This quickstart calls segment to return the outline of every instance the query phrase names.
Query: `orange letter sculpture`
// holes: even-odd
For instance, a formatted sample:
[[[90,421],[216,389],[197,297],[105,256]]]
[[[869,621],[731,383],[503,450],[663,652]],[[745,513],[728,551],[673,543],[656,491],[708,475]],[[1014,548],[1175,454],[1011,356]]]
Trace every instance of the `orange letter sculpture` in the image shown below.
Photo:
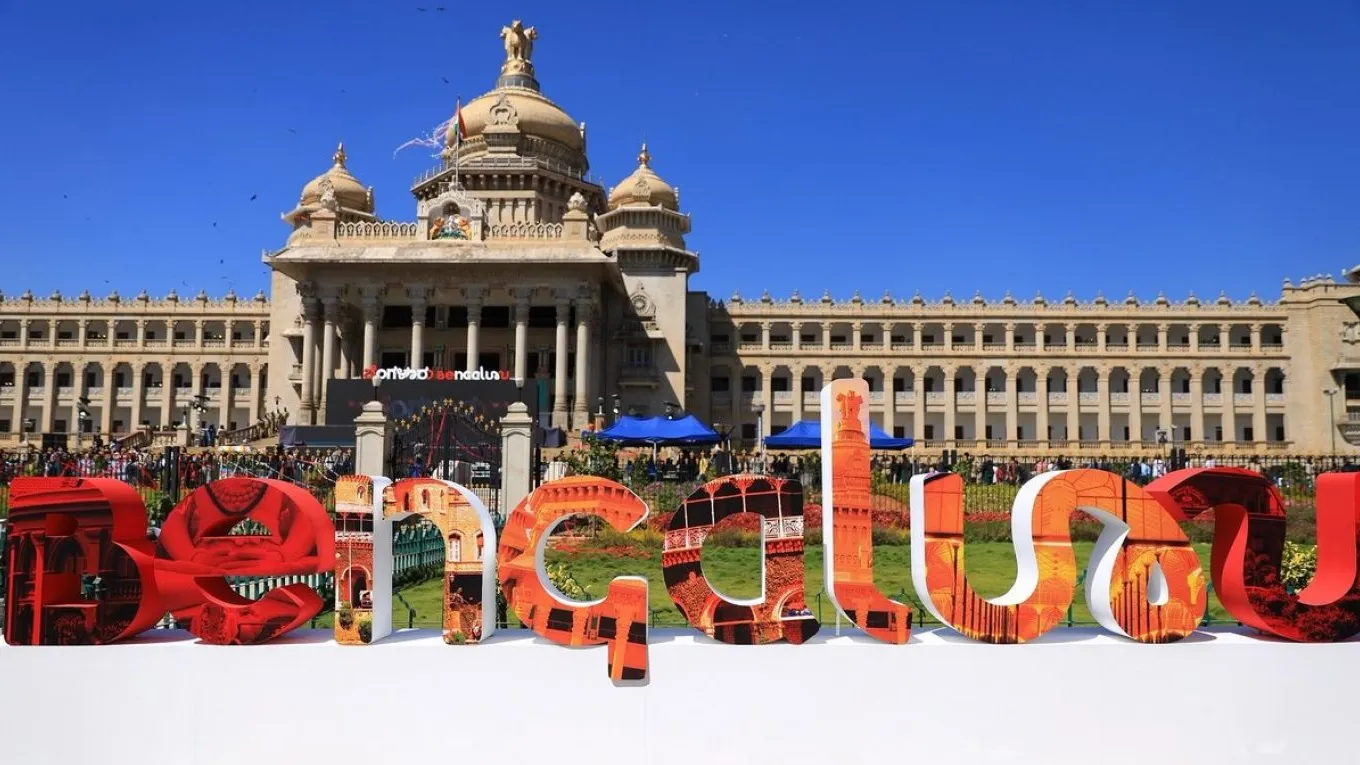
[[[216,481],[195,490],[170,512],[161,530],[155,563],[157,583],[170,613],[204,642],[215,644],[247,644],[264,642],[298,627],[317,614],[324,604],[320,596],[308,585],[299,583],[271,589],[259,600],[251,600],[236,593],[224,577],[309,575],[330,571],[335,563],[335,529],[323,506],[305,489],[280,480],[235,477]],[[250,522],[242,535],[230,533],[242,522]]]
[[[500,582],[506,599],[520,621],[536,633],[556,643],[573,647],[607,644],[609,675],[614,682],[647,680],[647,637],[648,591],[646,578],[621,576],[611,581],[605,598],[584,604],[566,599],[549,581],[543,559],[547,538],[557,524],[571,515],[592,515],[604,518],[614,529],[625,533],[644,519],[648,509],[644,501],[626,487],[608,479],[590,476],[572,476],[543,484],[521,501],[507,520],[497,554]]]
[[[1031,479],[1021,489],[1013,505],[1012,532],[1018,566],[1017,579],[1009,592],[991,601],[975,594],[964,571],[964,484],[960,475],[949,473],[913,476],[910,482],[912,579],[923,605],[942,622],[972,639],[993,643],[1024,643],[1058,626],[1073,600],[1077,565],[1070,539],[1069,519],[1071,504],[1051,495],[1041,497],[1041,488],[1059,474],[1050,472]]]
[[[5,583],[6,609],[3,638],[11,645],[85,645],[110,643],[130,637],[154,626],[164,614],[154,578],[153,543],[148,539],[146,509],[134,488],[115,479],[15,478],[11,488],[5,559],[9,562]]]
[[[1056,472],[1031,499],[1053,510],[1083,511],[1099,520],[1104,526],[1091,554],[1085,586],[1086,603],[1095,619],[1108,630],[1144,643],[1169,643],[1186,637],[1196,629],[1207,608],[1207,583],[1198,557],[1174,515],[1149,492],[1113,473],[1090,468]],[[1015,513],[1022,512],[1018,498]]]
[[[848,619],[872,637],[892,644],[904,644],[909,640],[912,615],[911,606],[890,599],[880,591],[874,581],[874,561],[869,429],[869,413],[864,404],[869,398],[868,385],[863,379],[839,379],[824,387],[821,395],[822,435],[824,578],[830,585],[829,595],[836,608]]]
[[[495,559],[484,554],[485,548],[496,549],[496,531],[488,510],[480,498],[470,490],[456,483],[434,478],[411,478],[397,481],[383,490],[383,519],[388,522],[418,515],[427,519],[438,529],[445,544],[443,628],[444,641],[449,644],[473,644],[491,635],[495,627]],[[386,609],[391,610],[390,595]]]
[[[1215,515],[1215,534],[1211,562],[1212,581],[1219,600],[1234,618],[1259,631],[1298,642],[1337,642],[1360,634],[1360,585],[1357,581],[1357,515],[1360,511],[1360,473],[1327,473],[1317,477],[1316,507],[1318,552],[1316,572],[1311,582],[1299,593],[1288,592],[1279,580],[1285,537],[1285,503],[1272,480],[1256,472],[1234,468],[1177,470],[1150,483],[1146,490],[1175,504],[1189,519],[1211,508]]]
[[[797,481],[750,475],[739,475],[712,480],[697,489],[673,516],[663,545],[662,566],[666,589],[689,623],[720,642],[743,645],[779,642],[803,643],[818,631],[819,623],[806,604],[804,590],[804,553],[802,487]],[[763,547],[762,570],[762,597],[738,601],[730,600],[714,590],[702,573],[701,546],[711,529],[723,519],[741,513],[755,513],[761,517]]]

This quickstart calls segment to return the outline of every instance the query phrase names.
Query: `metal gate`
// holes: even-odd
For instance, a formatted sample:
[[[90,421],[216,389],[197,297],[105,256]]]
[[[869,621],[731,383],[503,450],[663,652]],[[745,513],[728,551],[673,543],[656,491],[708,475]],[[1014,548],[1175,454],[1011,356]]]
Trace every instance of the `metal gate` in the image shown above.
[[[428,405],[409,417],[397,421],[394,427],[388,474],[393,480],[409,477],[433,477],[457,482],[480,496],[494,516],[502,516],[508,509],[500,507],[502,446],[499,422],[463,402],[446,400]]]

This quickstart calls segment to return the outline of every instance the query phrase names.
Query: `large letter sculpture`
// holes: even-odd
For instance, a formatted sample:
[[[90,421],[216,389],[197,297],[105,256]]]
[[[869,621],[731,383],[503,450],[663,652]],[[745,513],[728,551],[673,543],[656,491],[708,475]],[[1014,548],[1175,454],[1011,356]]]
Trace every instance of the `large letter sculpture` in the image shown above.
[[[1317,477],[1316,508],[1318,552],[1316,571],[1312,581],[1299,593],[1288,592],[1279,579],[1285,539],[1285,502],[1272,480],[1256,472],[1233,468],[1178,470],[1152,482],[1146,490],[1173,502],[1189,519],[1212,508],[1216,527],[1210,568],[1215,592],[1226,610],[1237,620],[1259,631],[1300,642],[1335,642],[1360,634],[1360,585],[1357,581],[1357,514],[1360,510],[1360,473],[1325,474]]]
[[[298,583],[273,588],[256,601],[236,593],[224,577],[231,576],[263,577],[319,574],[333,569],[335,556],[335,529],[323,506],[305,489],[281,480],[235,477],[215,481],[195,490],[171,511],[164,523],[158,542],[156,566],[157,585],[171,614],[204,642],[215,644],[243,644],[264,642],[303,625],[323,608],[323,600],[309,585]],[[248,520],[244,535],[230,533]]]
[[[639,577],[617,577],[610,582],[606,598],[584,604],[564,598],[549,581],[543,559],[548,536],[558,523],[573,515],[592,515],[604,518],[614,529],[625,533],[644,519],[648,509],[644,501],[626,487],[608,479],[590,476],[573,476],[553,481],[537,488],[517,506],[506,522],[497,555],[500,583],[509,604],[521,622],[541,636],[568,647],[608,644],[608,673],[613,681],[644,681],[647,676],[647,639],[648,589],[646,579]]]
[[[105,644],[133,636],[155,625],[164,613],[154,580],[153,543],[148,539],[146,510],[136,491],[126,483],[112,479],[18,478],[12,482],[5,557],[9,564],[4,584],[6,601],[4,639],[10,645],[54,645]]]
[[[1097,622],[1111,631],[1144,643],[1170,643],[1192,634],[1207,609],[1207,582],[1198,556],[1172,513],[1149,492],[1113,473],[1087,468],[1042,475],[1034,480],[1046,480],[1035,496],[1026,498],[1053,510],[1083,511],[1099,520],[1104,526],[1092,552],[1085,582],[1086,604]],[[1015,514],[1023,514],[1017,499]]]
[[[439,530],[445,551],[444,561],[443,636],[447,644],[477,643],[495,630],[495,558],[484,551],[496,549],[496,531],[488,509],[477,494],[459,484],[435,478],[401,479],[383,491],[383,516],[387,521],[400,520],[415,515],[425,518]]]
[[[381,639],[392,632],[393,545],[392,522],[383,517],[382,491],[391,483],[386,477],[351,475],[340,477],[336,482],[336,513],[335,610],[334,632],[337,643],[348,645],[367,644]]]
[[[696,489],[673,516],[663,545],[662,566],[666,589],[689,623],[720,642],[744,645],[769,643],[784,640],[798,645],[816,633],[820,625],[806,605],[804,590],[804,553],[802,487],[798,481],[747,475],[718,478]],[[703,542],[713,527],[725,518],[748,512],[760,515],[763,545],[762,572],[762,597],[737,601],[726,598],[712,588],[702,572],[701,553]]]
[[[867,383],[861,379],[840,379],[825,387],[821,393],[822,435],[824,578],[830,585],[830,597],[836,608],[852,622],[874,638],[894,644],[905,644],[910,636],[912,610],[909,605],[892,600],[883,594],[874,583],[873,527],[868,409],[864,405],[869,399]]]
[[[1024,484],[1013,504],[1012,531],[1018,566],[1017,579],[1008,593],[988,601],[974,592],[965,573],[964,548],[964,484],[960,475],[947,473],[913,476],[910,482],[912,581],[925,607],[940,621],[973,639],[993,643],[1024,643],[1058,626],[1073,600],[1077,565],[1070,540],[1069,519],[1071,504],[1040,496],[1040,489],[1057,474],[1043,474]]]

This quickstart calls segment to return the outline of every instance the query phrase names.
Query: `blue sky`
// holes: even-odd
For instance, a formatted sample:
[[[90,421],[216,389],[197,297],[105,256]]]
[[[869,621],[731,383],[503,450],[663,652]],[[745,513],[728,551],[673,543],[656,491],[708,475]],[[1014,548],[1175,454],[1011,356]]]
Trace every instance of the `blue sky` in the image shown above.
[[[277,216],[295,203],[302,184],[326,168],[337,139],[345,140],[354,174],[374,187],[383,218],[413,219],[409,182],[434,162],[425,150],[392,151],[492,85],[503,54],[498,29],[516,15],[540,29],[534,57],[543,91],[589,127],[591,169],[611,186],[633,169],[639,141],[649,142],[657,172],[681,189],[702,266],[691,285],[717,293],[833,295],[969,296],[1060,296],[1186,295],[1278,298],[1280,281],[1360,264],[1360,4],[1357,0],[1141,2],[884,2],[515,3],[244,0],[228,3],[0,1],[0,260],[4,293],[194,291],[253,293],[267,282],[260,249],[281,247],[288,231]]]

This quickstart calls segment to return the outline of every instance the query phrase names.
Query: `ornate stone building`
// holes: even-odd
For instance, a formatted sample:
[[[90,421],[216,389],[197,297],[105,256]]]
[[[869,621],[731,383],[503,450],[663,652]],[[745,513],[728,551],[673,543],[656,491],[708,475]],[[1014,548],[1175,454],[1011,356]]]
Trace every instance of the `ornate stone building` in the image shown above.
[[[4,297],[0,305],[0,437],[16,440],[20,431],[115,433],[179,421],[192,400],[204,405],[193,418],[227,428],[245,426],[266,410],[287,409],[294,423],[324,422],[328,379],[361,376],[366,368],[422,366],[455,371],[507,370],[538,398],[550,424],[576,430],[601,409],[657,413],[674,403],[748,441],[819,413],[817,393],[826,380],[859,374],[870,382],[870,417],[890,433],[912,437],[930,447],[1106,453],[1162,449],[1157,435],[1200,452],[1352,452],[1360,441],[1360,329],[1341,299],[1360,295],[1360,276],[1286,283],[1278,300],[1108,300],[926,299],[897,297],[716,299],[688,287],[701,259],[684,242],[692,224],[676,190],[659,176],[644,145],[635,171],[609,190],[589,174],[586,128],[541,93],[531,59],[536,32],[515,23],[502,31],[507,54],[494,89],[468,103],[449,121],[440,165],[413,183],[414,221],[380,221],[373,191],[356,179],[342,146],[329,169],[305,185],[297,206],[282,217],[292,230],[285,247],[262,258],[273,271],[270,299],[121,299]]]

